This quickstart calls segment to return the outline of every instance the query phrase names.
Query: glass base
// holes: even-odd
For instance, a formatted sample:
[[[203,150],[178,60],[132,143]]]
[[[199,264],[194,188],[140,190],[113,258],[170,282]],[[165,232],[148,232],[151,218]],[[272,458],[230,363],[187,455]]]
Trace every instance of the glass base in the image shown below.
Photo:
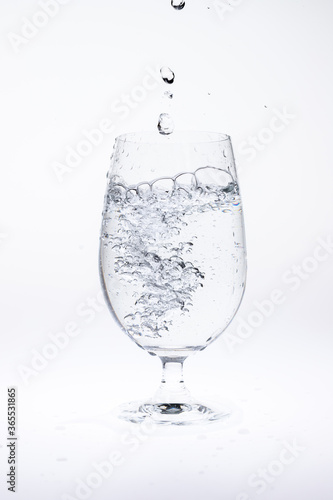
[[[134,423],[140,423],[149,420],[154,423],[164,425],[181,425],[204,424],[215,422],[230,418],[231,412],[226,409],[223,410],[210,405],[206,406],[197,402],[175,403],[158,403],[150,402],[146,403],[140,402],[130,402],[122,405],[115,409],[113,414],[123,420]]]

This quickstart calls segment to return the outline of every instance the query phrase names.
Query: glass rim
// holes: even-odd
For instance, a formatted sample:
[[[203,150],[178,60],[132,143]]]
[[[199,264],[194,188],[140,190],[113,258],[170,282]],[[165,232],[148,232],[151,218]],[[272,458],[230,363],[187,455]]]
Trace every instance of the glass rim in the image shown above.
[[[175,144],[205,144],[231,141],[230,140],[230,136],[226,134],[218,132],[196,131],[176,131],[169,135],[164,135],[151,131],[144,131],[142,132],[133,132],[121,134],[116,138],[116,142],[139,144],[156,144],[160,145]]]

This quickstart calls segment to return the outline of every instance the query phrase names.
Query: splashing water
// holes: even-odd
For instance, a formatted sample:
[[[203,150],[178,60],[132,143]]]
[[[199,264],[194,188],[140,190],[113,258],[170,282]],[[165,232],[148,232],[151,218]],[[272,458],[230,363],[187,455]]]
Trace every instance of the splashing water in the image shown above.
[[[171,0],[171,4],[174,9],[178,10],[182,10],[185,6],[185,0]]]
[[[160,134],[165,135],[170,135],[174,130],[174,123],[172,117],[167,113],[161,113],[159,117],[158,126],[158,130]]]
[[[153,345],[155,338],[158,346],[163,341],[173,345],[205,344],[205,330],[208,316],[212,332],[221,327],[221,315],[228,322],[234,313],[241,293],[243,281],[239,256],[242,251],[241,222],[241,207],[237,184],[228,171],[212,167],[203,167],[193,173],[183,172],[172,178],[163,178],[130,186],[118,177],[111,177],[106,197],[103,215],[102,248],[101,259],[106,289],[115,313],[128,334],[135,339],[140,339],[140,344]],[[233,287],[232,296],[229,287]]]
[[[160,70],[160,73],[164,82],[168,84],[173,84],[175,79],[175,75],[173,71],[168,67],[167,66],[163,66]]]

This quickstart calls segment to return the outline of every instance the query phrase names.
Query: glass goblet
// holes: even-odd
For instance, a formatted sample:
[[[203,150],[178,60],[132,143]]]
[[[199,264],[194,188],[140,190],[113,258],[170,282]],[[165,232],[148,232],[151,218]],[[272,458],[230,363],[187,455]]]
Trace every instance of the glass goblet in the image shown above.
[[[126,134],[116,139],[108,180],[104,206],[100,246],[100,276],[107,303],[112,314],[125,333],[139,346],[149,353],[160,357],[163,368],[162,381],[156,393],[150,400],[124,404],[119,411],[120,418],[139,423],[148,417],[159,423],[181,425],[198,422],[214,421],[224,417],[228,412],[193,400],[183,381],[183,363],[188,356],[207,347],[225,330],[235,316],[244,292],[246,275],[246,254],[242,206],[230,136],[216,133],[180,132],[166,137],[156,133]]]

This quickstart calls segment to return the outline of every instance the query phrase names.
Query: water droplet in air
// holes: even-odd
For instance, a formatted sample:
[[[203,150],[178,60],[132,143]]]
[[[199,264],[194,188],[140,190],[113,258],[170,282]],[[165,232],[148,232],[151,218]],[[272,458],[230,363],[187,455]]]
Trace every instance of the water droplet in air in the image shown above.
[[[164,66],[160,69],[160,73],[164,82],[168,84],[172,84],[174,82],[175,76],[174,72],[168,67],[167,66]]]
[[[166,98],[173,99],[173,93],[169,91],[165,91],[167,92],[164,92],[164,95]]]
[[[171,5],[177,10],[182,10],[184,8],[185,4],[185,0],[171,0]]]
[[[159,117],[158,126],[158,131],[163,135],[167,135],[171,134],[174,130],[174,124],[172,119],[170,115],[166,113],[162,113]]]

